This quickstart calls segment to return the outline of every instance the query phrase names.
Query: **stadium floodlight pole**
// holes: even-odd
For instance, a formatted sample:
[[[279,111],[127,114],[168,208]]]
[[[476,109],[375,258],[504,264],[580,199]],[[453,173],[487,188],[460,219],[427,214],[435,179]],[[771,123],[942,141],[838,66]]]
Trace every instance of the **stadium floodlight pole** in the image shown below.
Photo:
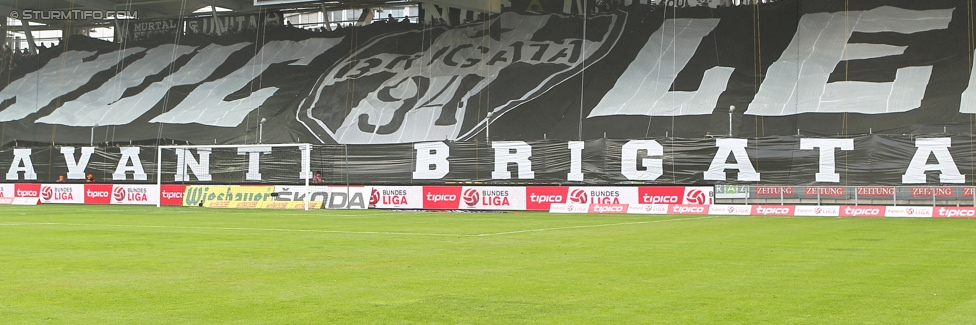
[[[491,118],[494,112],[490,111],[487,113],[486,120],[486,140],[489,145],[491,143],[490,138],[490,128]]]
[[[259,123],[259,144],[263,144],[263,127],[264,123],[268,120],[266,118],[262,118]]]
[[[729,108],[729,129],[728,136],[731,137],[732,137],[733,133],[732,134],[733,128],[733,113],[735,109],[735,106],[733,105],[732,104]]]

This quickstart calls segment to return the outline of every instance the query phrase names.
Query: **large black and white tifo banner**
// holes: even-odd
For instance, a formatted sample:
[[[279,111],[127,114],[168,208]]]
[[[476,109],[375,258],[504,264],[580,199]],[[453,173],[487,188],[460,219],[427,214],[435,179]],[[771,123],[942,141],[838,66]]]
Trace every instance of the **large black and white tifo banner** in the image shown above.
[[[442,141],[462,142],[492,140],[520,141],[597,139],[692,138],[729,133],[729,106],[735,106],[730,133],[737,138],[801,135],[829,137],[854,134],[971,134],[971,120],[976,111],[976,82],[971,45],[973,6],[965,0],[785,0],[756,6],[654,9],[641,1],[627,1],[629,6],[584,17],[559,13],[503,12],[483,21],[455,26],[382,23],[323,33],[290,28],[268,28],[257,38],[250,34],[210,35],[216,25],[206,17],[187,21],[183,38],[154,37],[120,46],[75,35],[62,47],[43,52],[0,79],[0,145],[33,143],[88,144],[93,132],[96,142],[154,143],[158,137],[196,144],[286,143],[351,144],[397,144]],[[223,26],[244,31],[281,18],[250,15],[224,19]],[[134,24],[133,33],[176,30],[171,20]],[[665,174],[657,181],[707,178]],[[605,180],[626,180],[605,170]]]
[[[199,147],[182,150],[163,148],[161,158],[161,183],[230,184],[303,184],[305,178],[320,173],[323,183],[379,185],[456,184],[460,182],[483,182],[487,184],[718,184],[845,185],[958,184],[973,185],[976,143],[968,137],[926,137],[867,135],[848,138],[770,137],[755,139],[732,138],[559,141],[426,142],[380,145],[323,145],[282,147],[260,146],[224,147]],[[66,175],[69,182],[81,182],[87,174],[93,174],[97,181],[117,183],[153,183],[157,181],[156,147],[46,147],[0,148],[0,168],[5,182],[54,182],[59,175]]]

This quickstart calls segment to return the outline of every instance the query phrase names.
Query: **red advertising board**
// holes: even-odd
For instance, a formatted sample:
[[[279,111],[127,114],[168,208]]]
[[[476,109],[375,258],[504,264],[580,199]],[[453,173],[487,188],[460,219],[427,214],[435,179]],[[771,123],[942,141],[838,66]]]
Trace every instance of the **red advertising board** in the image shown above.
[[[567,202],[569,188],[564,186],[528,186],[526,189],[526,209],[532,211],[549,211],[551,204],[562,204]]]
[[[752,208],[751,214],[755,216],[793,216],[794,214],[795,206],[791,205],[753,205]]]
[[[706,205],[670,205],[669,212],[671,214],[679,214],[702,215],[707,215],[709,211],[709,207]]]
[[[36,184],[18,183],[14,185],[14,197],[40,197],[41,184]]]
[[[593,214],[626,214],[628,211],[628,204],[591,204],[589,207],[588,213]]]
[[[423,209],[458,209],[460,205],[461,190],[462,186],[423,186]]]
[[[683,199],[685,192],[685,186],[643,186],[638,188],[638,204],[684,204]]]
[[[112,196],[112,184],[84,184],[84,204],[111,204]]]
[[[186,186],[181,184],[163,184],[160,188],[159,201],[160,199],[160,205],[173,206],[183,206],[183,197]]]
[[[885,217],[886,206],[847,206],[840,206],[840,212],[839,216],[844,217]]]
[[[938,207],[933,210],[933,217],[938,218],[976,218],[976,207]]]

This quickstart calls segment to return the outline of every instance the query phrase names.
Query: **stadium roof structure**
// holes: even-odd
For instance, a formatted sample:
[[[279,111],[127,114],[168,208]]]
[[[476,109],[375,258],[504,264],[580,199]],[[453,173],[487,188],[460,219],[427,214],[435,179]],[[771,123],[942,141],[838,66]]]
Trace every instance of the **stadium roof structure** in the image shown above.
[[[11,11],[34,10],[53,10],[60,11],[83,10],[122,11],[133,11],[138,13],[138,18],[169,18],[173,17],[206,15],[210,13],[192,13],[199,9],[209,6],[215,6],[229,9],[237,13],[257,12],[262,10],[285,9],[301,9],[305,8],[319,10],[335,10],[392,6],[416,3],[412,0],[345,0],[323,1],[266,1],[262,0],[252,1],[228,0],[30,0],[0,0],[0,14],[7,16]],[[55,28],[66,25],[67,21],[40,21]],[[70,23],[74,26],[84,26],[84,21],[74,20]],[[107,24],[103,21],[91,21],[93,25]]]

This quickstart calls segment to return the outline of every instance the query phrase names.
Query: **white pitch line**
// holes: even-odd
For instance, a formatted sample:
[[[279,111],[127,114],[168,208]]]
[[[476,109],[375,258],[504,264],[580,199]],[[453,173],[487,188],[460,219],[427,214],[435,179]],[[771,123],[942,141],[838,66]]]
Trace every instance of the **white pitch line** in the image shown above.
[[[392,232],[362,231],[321,230],[313,229],[298,229],[276,228],[257,228],[235,227],[213,227],[179,226],[151,225],[129,225],[107,224],[91,224],[69,223],[5,223],[0,225],[1,226],[47,225],[74,226],[92,226],[130,228],[147,228],[170,229],[216,230],[235,230],[256,231],[279,232],[294,232],[317,233],[357,234],[403,235],[430,236],[445,236],[455,237],[468,235],[428,233]]]
[[[484,237],[537,232],[605,227],[628,225],[634,225],[669,222],[675,221],[696,220],[721,217],[719,216],[704,216],[704,217],[657,220],[617,223],[542,228],[478,234],[456,234],[434,233],[395,232],[373,231],[355,231],[333,230],[305,229],[271,228],[222,227],[177,226],[155,225],[136,225],[102,224],[64,223],[30,223],[26,222],[20,223],[0,223],[0,226],[30,226],[34,225],[41,226],[48,225],[65,226],[138,228],[175,229],[249,231],[282,232],[319,233],[346,234],[387,235],[431,236],[438,237]]]
[[[521,230],[482,234],[472,235],[470,236],[480,237],[501,235],[549,231],[557,230],[578,229],[604,227],[627,225],[633,225],[657,223],[676,221],[693,220],[716,218],[721,216],[703,216],[705,217],[686,218],[682,218],[659,220],[643,221],[635,222],[615,223],[607,224],[587,225],[556,227]]]

